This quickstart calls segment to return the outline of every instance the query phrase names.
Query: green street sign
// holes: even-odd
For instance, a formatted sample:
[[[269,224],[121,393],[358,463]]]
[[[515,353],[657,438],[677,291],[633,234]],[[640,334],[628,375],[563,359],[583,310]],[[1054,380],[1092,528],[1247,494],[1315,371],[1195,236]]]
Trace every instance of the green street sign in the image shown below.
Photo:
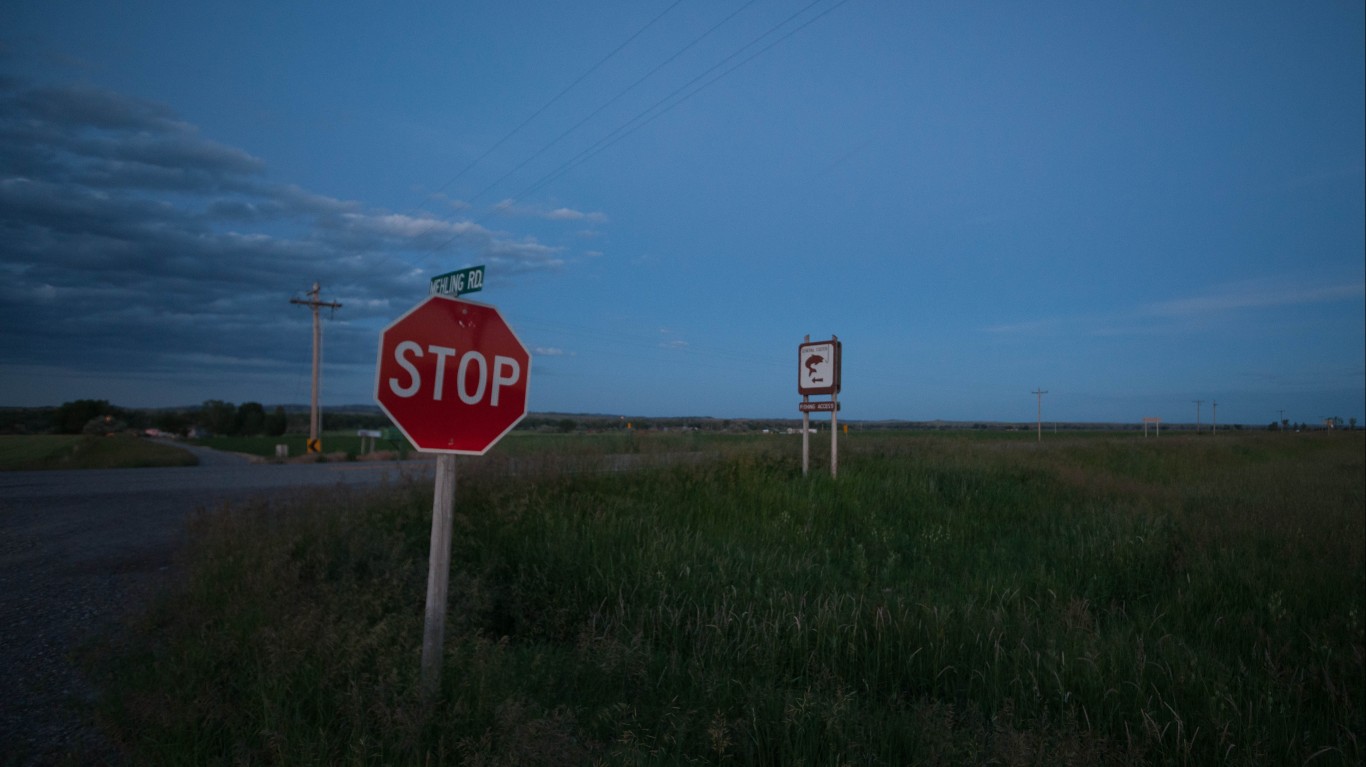
[[[444,295],[453,297],[482,290],[485,266],[481,265],[450,272],[431,278],[430,295]]]

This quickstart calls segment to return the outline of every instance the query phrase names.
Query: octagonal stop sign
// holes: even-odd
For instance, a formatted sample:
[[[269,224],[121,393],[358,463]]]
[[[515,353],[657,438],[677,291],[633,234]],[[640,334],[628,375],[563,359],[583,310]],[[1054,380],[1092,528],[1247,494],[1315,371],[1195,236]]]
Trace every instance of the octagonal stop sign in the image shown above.
[[[377,369],[376,400],[383,410],[419,451],[482,455],[526,415],[530,355],[494,306],[439,295],[430,297],[385,328],[381,333]]]

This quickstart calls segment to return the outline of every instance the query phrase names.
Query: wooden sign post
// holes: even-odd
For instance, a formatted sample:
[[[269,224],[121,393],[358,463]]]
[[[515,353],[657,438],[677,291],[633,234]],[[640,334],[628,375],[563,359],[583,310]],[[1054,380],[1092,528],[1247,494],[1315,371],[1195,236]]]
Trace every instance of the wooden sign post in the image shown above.
[[[483,455],[526,416],[531,356],[495,307],[434,294],[381,331],[376,386],[376,402],[417,450],[437,454],[421,666],[421,689],[424,700],[431,700],[439,693],[447,602],[457,455]]]
[[[424,700],[432,700],[439,691],[441,662],[444,645],[444,631],[447,606],[456,472],[455,455],[441,454],[437,456],[429,553],[429,567],[421,660],[421,691]]]
[[[831,476],[837,476],[838,458],[838,396],[841,386],[842,345],[836,336],[827,341],[811,342],[809,334],[799,346],[798,390],[803,399],[798,405],[803,417],[802,426],[803,437],[802,450],[803,476],[807,475],[809,466],[809,416],[811,412],[827,411],[831,412]],[[831,400],[811,402],[810,396],[830,394]]]

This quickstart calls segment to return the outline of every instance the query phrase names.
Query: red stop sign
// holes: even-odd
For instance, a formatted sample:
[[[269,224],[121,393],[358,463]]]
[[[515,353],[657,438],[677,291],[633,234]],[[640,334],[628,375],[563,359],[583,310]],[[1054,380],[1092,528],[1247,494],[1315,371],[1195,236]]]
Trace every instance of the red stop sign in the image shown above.
[[[381,333],[377,369],[376,402],[419,451],[482,455],[526,415],[530,354],[493,306],[437,295],[427,299],[385,328]]]

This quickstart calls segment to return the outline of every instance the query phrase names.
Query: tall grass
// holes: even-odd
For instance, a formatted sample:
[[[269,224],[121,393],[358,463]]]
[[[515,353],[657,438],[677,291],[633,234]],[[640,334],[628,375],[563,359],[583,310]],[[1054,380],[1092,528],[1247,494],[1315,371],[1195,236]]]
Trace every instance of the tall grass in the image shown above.
[[[300,507],[235,509],[199,519],[185,562],[186,582],[97,666],[108,676],[103,721],[139,761],[170,764],[1286,764],[1356,764],[1362,762],[1366,577],[1362,440],[1359,434],[1199,438],[1065,437],[1038,445],[1012,438],[869,434],[844,440],[839,480],[800,476],[793,440],[758,438],[693,445],[726,457],[689,465],[610,473],[522,472],[514,478],[469,461],[459,489],[443,688],[428,706],[415,692],[431,496],[428,487],[393,487],[376,496],[337,495]]]

